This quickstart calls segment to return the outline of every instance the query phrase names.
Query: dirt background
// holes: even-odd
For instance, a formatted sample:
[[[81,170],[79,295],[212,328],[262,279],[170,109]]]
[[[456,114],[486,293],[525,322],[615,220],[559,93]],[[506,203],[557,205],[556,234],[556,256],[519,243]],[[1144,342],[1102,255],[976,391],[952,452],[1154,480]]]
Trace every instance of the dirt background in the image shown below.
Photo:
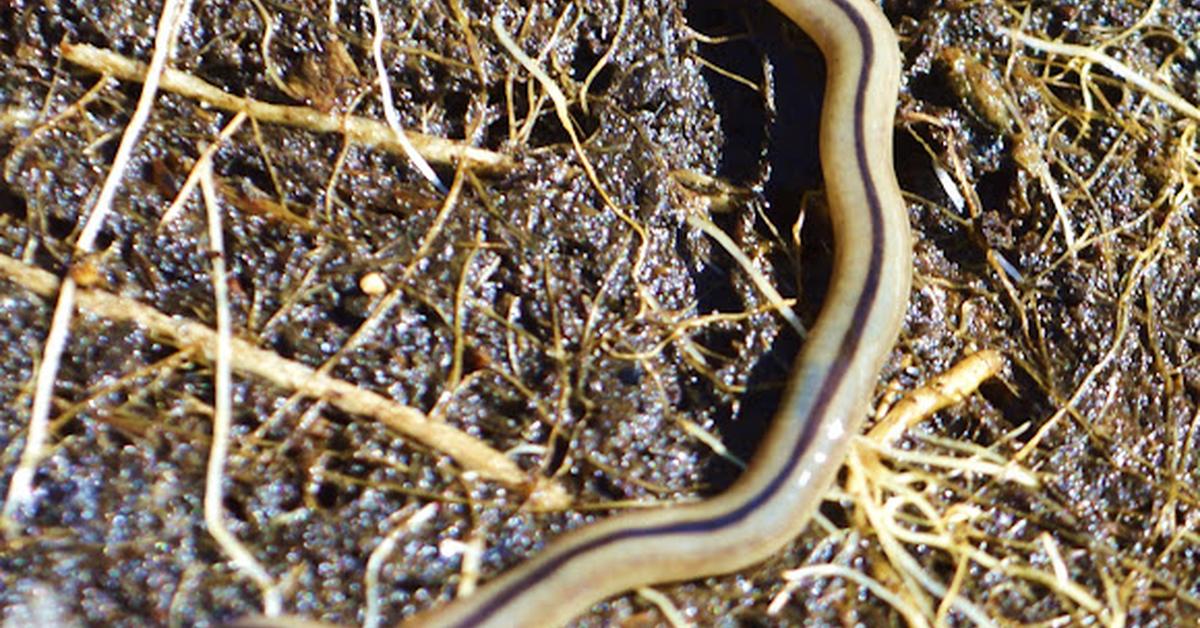
[[[54,388],[48,449],[36,467],[31,504],[11,514],[0,549],[0,607],[6,625],[213,625],[262,610],[262,592],[215,542],[202,517],[216,394],[212,359],[177,327],[216,324],[208,224],[199,190],[165,224],[162,219],[208,146],[224,238],[232,321],[242,351],[234,372],[231,450],[224,472],[224,521],[277,583],[287,613],[346,625],[395,621],[452,597],[465,575],[451,538],[479,546],[482,578],[519,562],[555,535],[617,510],[710,495],[731,482],[767,424],[799,341],[744,270],[687,217],[708,216],[811,322],[821,302],[829,256],[815,137],[823,69],[813,44],[764,3],[648,0],[517,3],[443,0],[382,4],[383,58],[401,127],[452,143],[420,142],[443,189],[427,181],[389,136],[339,133],[350,118],[382,123],[386,116],[370,47],[375,21],[367,3],[198,2],[176,40],[170,67],[236,97],[291,107],[287,120],[254,115],[221,141],[235,113],[173,88],[162,87],[91,255],[72,254],[143,88],[138,79],[104,76],[67,57],[82,44],[145,63],[153,54],[160,4],[0,1],[0,339],[0,485],[9,487],[25,446],[33,387],[58,291],[51,276],[72,276],[87,294],[120,298],[108,314],[80,305]],[[1200,616],[1196,433],[1200,420],[1200,292],[1196,212],[1197,38],[1200,10],[1187,3],[892,1],[882,3],[900,38],[905,70],[896,130],[898,172],[914,225],[916,269],[906,328],[879,382],[880,408],[982,348],[1000,352],[1006,367],[964,400],[917,424],[883,454],[867,498],[849,486],[835,490],[808,531],[771,561],[737,574],[659,588],[697,626],[900,624],[908,607],[929,622],[1180,625]],[[576,625],[656,625],[667,621],[657,605],[631,593],[599,604]],[[310,385],[273,378],[296,365],[394,402],[372,415]],[[501,42],[493,15],[564,94],[578,149],[545,88]],[[889,603],[853,578],[809,575],[789,584],[786,569],[829,564],[856,571],[899,598]],[[452,429],[420,438],[396,426],[397,408]],[[1081,48],[1044,52],[1015,42],[1011,30]],[[481,150],[471,159],[442,156],[468,145]],[[394,548],[369,565],[385,538]]]

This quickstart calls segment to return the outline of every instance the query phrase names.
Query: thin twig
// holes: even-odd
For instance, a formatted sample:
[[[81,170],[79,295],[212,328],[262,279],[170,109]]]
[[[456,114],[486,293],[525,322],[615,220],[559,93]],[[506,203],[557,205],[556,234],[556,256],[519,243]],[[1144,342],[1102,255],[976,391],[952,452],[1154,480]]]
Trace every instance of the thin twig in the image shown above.
[[[354,116],[339,116],[323,113],[309,107],[272,104],[232,95],[190,74],[169,68],[161,76],[161,86],[165,90],[202,101],[214,107],[234,112],[245,111],[253,118],[260,121],[302,128],[321,133],[341,133],[356,144],[401,154],[405,154],[392,129],[385,124],[372,119]],[[412,132],[405,132],[406,137],[423,157],[433,163],[450,164],[459,159],[467,161],[472,168],[483,171],[502,171],[512,168],[512,162],[506,155],[466,145],[461,142]],[[64,59],[96,72],[109,73],[123,80],[140,81],[146,77],[146,65],[111,51],[84,44],[63,43],[60,48]]]
[[[216,357],[214,367],[215,400],[212,441],[208,459],[204,500],[204,518],[210,534],[238,569],[250,577],[263,591],[264,615],[271,617],[279,615],[282,609],[282,595],[271,576],[247,548],[229,531],[224,522],[222,485],[232,422],[232,331],[220,209],[210,161],[204,161],[199,177],[207,218],[212,280],[217,320]]]
[[[589,180],[605,205],[621,220],[637,233],[640,242],[631,273],[640,292],[641,285],[637,278],[648,254],[649,236],[645,228],[624,210],[618,206],[608,194],[601,182],[598,174],[587,157],[569,112],[569,107],[565,94],[537,62],[527,55],[506,31],[500,14],[496,13],[492,20],[493,31],[501,43],[529,74],[540,83],[554,104],[556,113],[564,129],[571,141],[574,149]]]
[[[422,176],[444,195],[446,191],[444,184],[416,148],[401,125],[395,106],[390,82],[383,56],[384,25],[377,0],[369,0],[369,6],[374,24],[372,40],[372,55],[376,69],[385,118],[396,140],[405,155]]]
[[[1180,113],[1194,120],[1200,121],[1200,109],[1177,94],[1168,87],[1144,76],[1128,66],[1095,47],[1043,40],[1016,30],[1009,30],[1009,34],[1015,41],[1035,50],[1052,54],[1058,54],[1078,58],[1100,65],[1118,77],[1139,88],[1148,94],[1175,109]]]
[[[172,203],[162,215],[159,222],[160,226],[166,225],[174,221],[182,211],[184,206],[200,179],[200,173],[207,168],[216,152],[225,144],[247,119],[245,112],[239,112],[223,127],[215,141],[203,149],[192,168]]]
[[[481,441],[447,424],[430,420],[423,412],[347,382],[317,373],[310,367],[284,358],[234,337],[232,367],[236,372],[257,377],[282,389],[299,391],[312,398],[325,400],[345,412],[375,418],[397,432],[425,446],[452,456],[464,470],[509,487],[520,488],[528,486],[529,478],[516,464]],[[80,309],[114,321],[132,322],[142,326],[160,342],[196,349],[199,357],[212,361],[216,354],[216,333],[207,326],[169,316],[139,302],[99,290],[79,292],[78,303]],[[12,281],[35,293],[48,298],[59,291],[59,280],[49,273],[0,254],[0,278]],[[541,498],[566,492],[558,484],[544,483],[536,489],[547,492]]]
[[[688,214],[687,219],[688,224],[713,238],[735,261],[747,274],[755,286],[784,319],[796,332],[802,338],[806,338],[807,332],[802,322],[790,306],[789,301],[782,296],[728,235],[712,222],[696,214]]]
[[[62,283],[36,377],[28,431],[22,456],[12,476],[0,518],[5,528],[32,499],[32,483],[36,468],[42,457],[55,381],[67,340],[77,289],[76,281],[68,274]],[[111,210],[112,203],[138,141],[152,109],[164,69],[173,51],[178,28],[190,12],[191,0],[166,0],[158,23],[151,63],[144,72],[145,80],[137,105],[123,134],[111,167],[75,245],[76,255],[92,252],[97,238]]]
[[[382,586],[381,575],[383,569],[402,537],[413,534],[431,520],[437,513],[437,503],[431,502],[418,510],[414,506],[405,508],[389,517],[388,522],[395,522],[393,529],[386,534],[369,556],[364,573],[364,596],[366,600],[363,622],[363,628],[378,628],[382,623],[382,606],[386,596]]]

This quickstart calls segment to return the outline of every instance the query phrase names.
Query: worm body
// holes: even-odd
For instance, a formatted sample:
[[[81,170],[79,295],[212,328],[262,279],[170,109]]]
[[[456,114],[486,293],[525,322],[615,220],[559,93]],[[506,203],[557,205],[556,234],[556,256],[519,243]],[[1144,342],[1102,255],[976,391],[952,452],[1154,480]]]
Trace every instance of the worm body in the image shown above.
[[[848,446],[866,414],[882,362],[894,343],[907,303],[911,270],[910,236],[906,210],[892,167],[892,133],[900,64],[897,41],[886,18],[869,0],[771,0],[772,4],[810,35],[825,56],[828,76],[821,122],[820,152],[835,241],[833,276],[820,314],[799,355],[780,409],[749,468],[727,492],[705,502],[617,516],[566,534],[528,562],[486,584],[474,594],[412,619],[406,626],[506,628],[561,625],[599,601],[632,588],[660,582],[687,580],[734,571],[764,560],[801,532],[833,479]]]

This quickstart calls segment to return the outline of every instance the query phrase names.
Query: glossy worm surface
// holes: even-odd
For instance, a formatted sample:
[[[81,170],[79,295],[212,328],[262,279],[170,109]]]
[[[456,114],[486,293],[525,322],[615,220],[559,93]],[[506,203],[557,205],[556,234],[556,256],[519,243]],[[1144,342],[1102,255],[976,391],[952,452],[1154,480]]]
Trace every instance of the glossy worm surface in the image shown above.
[[[894,343],[907,303],[911,270],[910,236],[906,212],[892,167],[892,137],[899,69],[898,43],[886,18],[870,0],[770,0],[814,39],[825,57],[828,77],[820,130],[820,152],[835,241],[833,276],[822,310],[794,366],[787,391],[768,434],[747,471],[730,490],[705,502],[617,516],[565,535],[528,562],[486,584],[477,593],[410,620],[406,626],[467,627],[555,626],[565,623],[600,600],[642,585],[691,579],[734,571],[762,561],[800,533],[833,479],[849,443],[866,414],[881,364]]]

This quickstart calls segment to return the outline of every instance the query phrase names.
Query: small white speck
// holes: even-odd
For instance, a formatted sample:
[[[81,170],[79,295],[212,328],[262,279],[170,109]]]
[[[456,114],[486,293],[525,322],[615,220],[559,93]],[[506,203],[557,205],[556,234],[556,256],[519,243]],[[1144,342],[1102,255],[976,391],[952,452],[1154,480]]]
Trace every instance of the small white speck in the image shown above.
[[[845,432],[843,421],[831,421],[826,428],[826,437],[830,440],[839,440],[844,436]]]
[[[814,454],[813,458],[815,463],[820,465],[825,463],[828,459],[828,455],[823,451],[819,451]]]
[[[806,485],[810,482],[811,478],[811,472],[805,469],[801,474],[797,482],[798,486],[802,487]]]
[[[379,272],[368,272],[359,279],[359,287],[362,292],[369,296],[379,296],[387,291],[387,282]]]

